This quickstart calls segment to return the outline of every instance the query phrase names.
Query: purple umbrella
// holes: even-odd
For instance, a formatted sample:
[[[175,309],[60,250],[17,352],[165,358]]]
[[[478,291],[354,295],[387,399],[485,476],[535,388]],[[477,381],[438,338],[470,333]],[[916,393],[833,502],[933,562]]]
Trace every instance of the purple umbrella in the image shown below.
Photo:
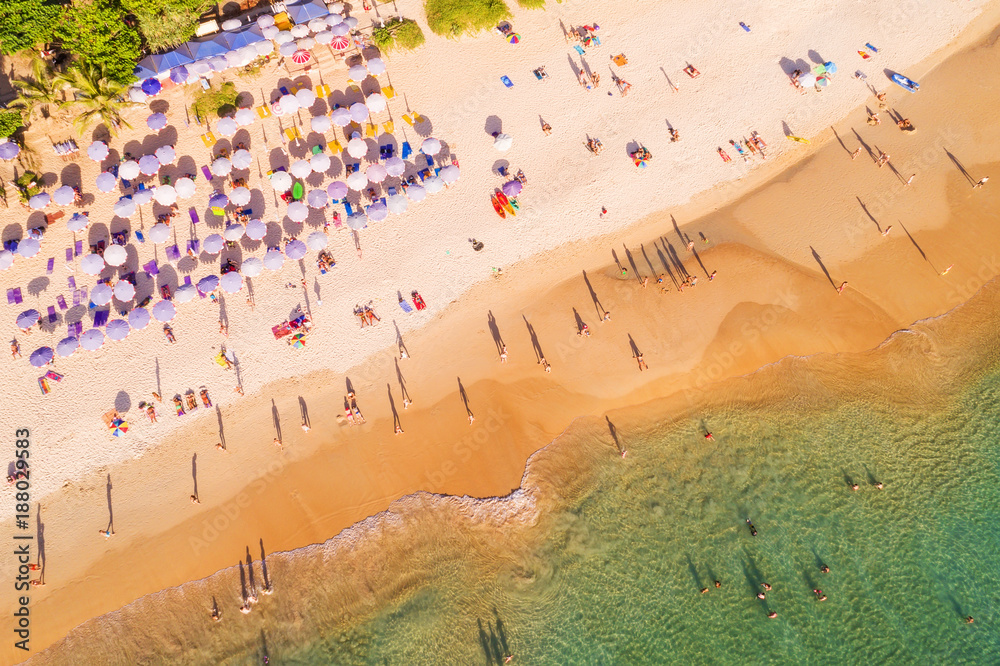
[[[67,357],[74,353],[79,346],[79,341],[77,337],[70,336],[62,340],[57,344],[56,349],[57,354],[61,357]]]
[[[42,347],[33,351],[29,359],[32,366],[37,367],[43,367],[52,361],[54,354],[51,347]]]
[[[156,78],[148,78],[142,81],[140,88],[147,95],[156,95],[161,89],[161,84]]]
[[[297,239],[289,242],[285,247],[285,254],[288,258],[293,260],[302,259],[307,252],[307,246],[300,240]]]
[[[40,312],[34,309],[30,309],[23,312],[17,316],[16,321],[18,328],[22,330],[26,330],[35,325],[40,320]]]
[[[516,196],[521,192],[522,188],[522,183],[517,180],[513,180],[503,184],[502,189],[503,193],[509,197]]]
[[[149,311],[144,308],[137,308],[128,313],[128,321],[132,329],[139,330],[144,328],[150,323],[150,316]]]
[[[162,113],[152,113],[147,119],[147,125],[151,130],[158,131],[162,129],[166,126],[167,122],[166,116]]]
[[[95,351],[101,347],[104,344],[105,336],[104,332],[98,328],[93,328],[83,333],[80,338],[80,346],[84,349],[90,351]]]
[[[119,341],[125,339],[130,332],[131,329],[127,321],[123,319],[116,319],[109,322],[106,327],[107,337],[114,341]]]
[[[170,75],[170,79],[175,83],[180,84],[185,82],[189,75],[189,71],[185,66],[181,65],[171,70]]]
[[[152,314],[159,322],[170,322],[176,314],[176,309],[171,301],[163,300],[154,305],[152,309]]]
[[[331,200],[338,201],[344,198],[348,192],[348,187],[343,181],[333,181],[327,188],[327,193]]]

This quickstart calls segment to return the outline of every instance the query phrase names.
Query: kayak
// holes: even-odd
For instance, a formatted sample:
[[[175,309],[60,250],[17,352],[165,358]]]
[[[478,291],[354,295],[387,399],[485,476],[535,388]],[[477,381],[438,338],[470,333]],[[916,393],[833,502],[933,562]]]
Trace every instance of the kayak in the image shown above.
[[[517,215],[516,214],[515,209],[511,206],[507,197],[502,191],[497,191],[495,195],[496,198],[506,211],[508,213],[513,216]]]
[[[499,202],[495,193],[491,198],[492,204],[496,212],[501,218],[505,218],[506,215],[503,208]]]
[[[894,72],[889,78],[896,84],[914,94],[919,88],[919,84],[904,76]]]
[[[296,181],[292,188],[292,194],[293,200],[298,201],[301,199],[304,193],[304,188],[301,182]]]

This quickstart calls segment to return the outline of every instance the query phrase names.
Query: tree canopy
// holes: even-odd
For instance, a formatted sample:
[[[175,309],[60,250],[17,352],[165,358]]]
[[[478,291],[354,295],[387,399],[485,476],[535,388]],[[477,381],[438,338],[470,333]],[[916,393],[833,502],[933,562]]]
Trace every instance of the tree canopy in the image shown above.
[[[50,40],[52,35],[55,23],[62,12],[61,6],[45,0],[1,0],[0,5],[0,53],[11,54]]]

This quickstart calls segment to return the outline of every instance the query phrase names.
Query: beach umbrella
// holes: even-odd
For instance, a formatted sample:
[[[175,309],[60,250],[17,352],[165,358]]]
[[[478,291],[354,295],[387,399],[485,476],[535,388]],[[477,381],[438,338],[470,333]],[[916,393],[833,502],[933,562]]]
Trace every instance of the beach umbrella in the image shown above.
[[[423,185],[428,194],[434,194],[443,190],[445,186],[444,181],[438,175],[424,180]]]
[[[325,30],[328,25],[325,18],[314,18],[309,21],[307,25],[310,31],[315,33],[320,31]]]
[[[83,257],[80,262],[80,267],[83,272],[90,275],[97,275],[105,268],[105,262],[102,256],[96,253],[92,253]]]
[[[231,162],[234,168],[239,169],[246,169],[250,167],[253,161],[253,156],[247,149],[238,149],[232,153]]]
[[[266,28],[275,25],[275,20],[273,15],[267,14],[263,14],[256,19],[257,25],[261,28]]]
[[[237,271],[230,271],[223,275],[220,280],[220,285],[223,291],[227,293],[236,293],[243,287],[243,276]]]
[[[243,275],[247,277],[254,277],[260,274],[263,270],[263,262],[258,257],[249,257],[243,261],[240,270]]]
[[[178,288],[174,293],[174,300],[180,303],[185,303],[194,299],[197,294],[197,288],[193,285],[189,284],[185,284],[178,287]]]
[[[253,124],[255,116],[255,114],[252,109],[246,108],[242,108],[237,110],[233,118],[238,126],[247,126]]]
[[[316,251],[324,250],[328,243],[328,238],[326,234],[321,231],[315,231],[308,236],[306,243],[309,249]]]
[[[232,170],[232,164],[230,160],[224,157],[220,157],[213,161],[211,171],[216,176],[224,177],[229,175]]]
[[[87,152],[89,157],[93,160],[99,162],[106,158],[109,153],[109,149],[106,143],[102,141],[94,141],[88,148]]]
[[[29,309],[19,314],[16,319],[17,327],[22,330],[26,330],[38,323],[40,316],[39,310]]]
[[[276,249],[270,249],[265,255],[262,262],[264,267],[270,270],[277,270],[282,267],[284,260],[284,256],[280,250]]]
[[[155,188],[153,192],[153,198],[159,203],[168,206],[176,202],[178,194],[175,188],[169,185],[162,185]]]
[[[351,105],[349,109],[352,120],[359,123],[366,121],[369,116],[369,109],[363,102],[358,102]]]
[[[308,176],[312,173],[312,168],[310,162],[307,160],[299,160],[291,164],[289,170],[292,175],[298,178],[304,178]]]
[[[346,195],[348,191],[347,185],[341,181],[333,181],[327,188],[327,193],[331,200],[338,201],[343,199]]]
[[[310,162],[311,170],[316,173],[324,173],[331,167],[331,161],[329,156],[324,153],[317,153],[311,157]]]
[[[405,195],[401,194],[396,194],[391,196],[387,200],[387,209],[394,214],[402,214],[408,208],[408,201]]]
[[[512,33],[507,36],[507,41],[511,44],[518,44],[520,41],[520,35],[517,33]]]
[[[40,347],[31,353],[29,360],[32,366],[37,367],[43,367],[51,362],[54,354],[52,348],[48,347]]]
[[[147,95],[150,96],[156,95],[160,91],[162,86],[158,80],[154,78],[148,78],[143,80],[140,86],[141,91]]]
[[[141,88],[137,86],[134,86],[129,89],[128,93],[130,101],[138,103],[144,103],[148,98],[145,92],[143,92]]]
[[[368,151],[368,145],[364,140],[358,137],[354,137],[348,142],[347,151],[353,157],[359,159],[365,156]]]
[[[824,63],[825,71],[830,74],[834,74],[837,72],[837,68],[836,64],[830,61]]]
[[[384,167],[389,176],[397,177],[402,176],[406,168],[405,162],[399,156],[394,156],[385,160]]]
[[[345,17],[343,23],[350,29],[354,29],[358,24],[358,19],[354,17]]]
[[[406,195],[409,200],[413,202],[418,202],[424,200],[426,197],[427,191],[422,185],[410,185],[406,191]]]
[[[116,319],[109,322],[106,326],[106,334],[108,338],[113,341],[120,341],[125,339],[131,331],[130,327],[127,321],[123,319]]]
[[[249,204],[251,197],[251,193],[249,189],[241,186],[233,189],[229,196],[230,202],[238,206],[243,206]]]
[[[297,98],[291,94],[286,94],[281,97],[279,101],[282,110],[286,113],[293,113],[299,109],[300,105]]]
[[[206,253],[213,254],[218,254],[223,248],[225,244],[224,238],[218,234],[212,234],[205,238],[203,244],[203,248]]]
[[[278,44],[281,45],[294,41],[295,37],[290,31],[286,30],[281,30],[273,39],[273,41]]]
[[[176,309],[172,302],[167,300],[161,300],[152,307],[152,314],[155,319],[160,322],[168,322],[172,320],[176,314]]]
[[[348,227],[354,230],[359,230],[364,229],[367,225],[368,219],[364,212],[357,211],[346,218],[346,222]]]
[[[211,65],[209,64],[208,60],[200,60],[193,63],[189,66],[189,69],[193,75],[205,75],[212,71]]]
[[[817,80],[816,75],[810,72],[801,75],[798,79],[798,83],[803,87],[814,86]]]
[[[385,110],[387,103],[386,98],[380,93],[373,93],[366,98],[365,104],[370,111],[374,113],[378,113]]]
[[[307,51],[315,46],[316,42],[314,38],[310,36],[299,39],[296,42],[298,49]]]
[[[16,142],[9,141],[0,144],[0,159],[7,160],[14,160],[20,152],[20,147]]]
[[[345,50],[350,46],[351,42],[349,38],[341,35],[337,35],[338,28],[344,25],[341,24],[330,29],[334,35],[329,44],[330,47],[337,50]]]
[[[103,255],[106,263],[110,266],[120,266],[127,261],[128,255],[126,248],[120,245],[112,244],[105,250]]]
[[[276,26],[270,26],[264,27],[261,31],[262,36],[267,40],[271,40],[273,41],[262,42],[258,42],[258,44],[263,43],[272,43],[282,31]]]
[[[130,180],[138,177],[140,173],[139,163],[133,160],[128,160],[121,164],[118,172],[121,179]]]
[[[186,82],[190,74],[188,68],[182,65],[173,68],[170,73],[170,80],[175,83],[181,84]]]
[[[289,57],[298,51],[299,49],[298,45],[294,42],[288,42],[279,46],[279,52],[282,56]]]
[[[295,260],[302,259],[307,252],[307,247],[305,243],[300,240],[296,239],[286,244],[284,251],[285,255],[290,259]]]
[[[384,220],[388,215],[388,210],[385,204],[378,202],[367,207],[366,214],[369,219],[374,222]]]
[[[113,289],[104,283],[98,283],[90,292],[90,301],[97,305],[104,305],[110,302],[113,296]]]
[[[442,146],[439,140],[430,136],[422,142],[420,151],[426,155],[432,156],[438,154],[440,151]]]
[[[238,126],[235,120],[229,116],[224,118],[220,119],[216,126],[216,131],[220,133],[223,136],[233,136],[238,130]]]
[[[368,184],[368,179],[364,172],[356,171],[348,176],[346,180],[347,185],[351,190],[362,191]]]
[[[258,219],[254,219],[247,222],[245,233],[247,237],[253,240],[259,240],[263,239],[267,232],[267,228],[265,223]]]
[[[284,192],[290,189],[292,185],[292,178],[286,171],[275,171],[270,177],[270,182],[275,190],[279,192]]]
[[[17,251],[18,254],[23,257],[28,258],[35,256],[40,250],[40,244],[38,240],[29,237],[23,239],[18,242]]]
[[[114,204],[113,209],[114,214],[121,217],[127,218],[135,213],[137,207],[135,202],[131,196],[123,196]]]
[[[345,107],[338,107],[331,112],[330,117],[332,123],[339,127],[344,127],[351,123],[351,117],[349,109]]]
[[[119,301],[126,302],[132,299],[135,295],[136,291],[134,286],[128,280],[120,280],[115,284],[114,291],[114,295]]]
[[[147,119],[147,125],[150,130],[158,131],[164,128],[167,123],[167,117],[162,113],[152,113]]]
[[[369,181],[375,183],[381,183],[387,176],[387,170],[382,164],[374,163],[369,166],[366,170],[366,176]]]
[[[167,241],[170,235],[170,230],[168,226],[162,223],[158,223],[151,227],[148,233],[149,240],[154,243],[162,243]]]
[[[258,56],[264,56],[268,55],[274,51],[274,44],[270,41],[261,41],[252,45]],[[276,28],[272,27],[265,30],[273,30],[277,32]]]
[[[67,229],[70,231],[75,233],[86,229],[90,222],[89,218],[86,214],[76,213],[67,221]]]
[[[291,27],[290,32],[293,37],[298,38],[304,37],[308,35],[310,31],[307,25],[302,24],[298,24]]]
[[[137,206],[149,203],[153,200],[154,192],[150,187],[136,191],[133,195],[131,195],[134,202]]]
[[[328,202],[328,196],[325,190],[318,189],[312,190],[307,194],[306,199],[308,206],[314,208],[324,208]]]
[[[224,56],[228,64],[228,67],[241,67],[245,64],[244,59],[244,55],[237,50],[233,49],[225,53]]]
[[[76,194],[74,188],[68,185],[64,185],[55,190],[52,195],[52,201],[59,205],[68,205],[73,203]]]
[[[817,77],[816,85],[819,87],[827,87],[830,82],[829,78],[826,76]]]
[[[317,32],[314,36],[315,41],[320,44],[328,45],[333,41],[334,37],[333,33],[328,30],[322,30],[324,31]]]
[[[225,70],[229,67],[229,63],[224,55],[219,54],[208,58],[208,63],[212,70],[217,72]]]
[[[327,5],[331,13],[325,19],[328,26],[332,26],[337,25],[343,22],[343,17],[341,14],[344,8],[343,3],[338,2]]]
[[[460,168],[453,164],[443,168],[438,175],[447,185],[455,182],[460,178]]]
[[[302,109],[308,109],[316,101],[317,97],[315,91],[310,88],[304,88],[295,93],[296,99]]]
[[[120,437],[127,433],[129,426],[128,422],[118,418],[112,421],[109,426],[109,429],[112,435],[116,437]]]
[[[289,204],[286,214],[292,220],[296,222],[303,222],[308,216],[308,210],[306,205],[300,201],[296,201]]]
[[[303,64],[311,60],[312,56],[310,52],[306,50],[302,49],[298,49],[293,53],[291,57],[292,61],[298,64]]]
[[[233,242],[238,241],[244,235],[245,229],[242,224],[234,223],[226,226],[223,235],[225,240]]]
[[[384,63],[381,58],[376,57],[368,60],[366,66],[369,72],[373,75],[379,75],[385,72],[386,68]]]
[[[80,337],[80,347],[85,350],[90,351],[96,351],[104,344],[105,338],[105,334],[100,328],[93,328],[84,332]]]
[[[112,191],[117,184],[117,179],[111,172],[101,172],[96,179],[96,186],[98,191],[106,193]]]
[[[237,29],[243,24],[239,18],[231,18],[223,21],[221,25],[221,29],[225,31],[232,31]]]
[[[304,348],[306,343],[305,341],[306,337],[304,333],[296,333],[290,338],[291,344],[294,349],[299,349]]]
[[[79,346],[79,340],[75,337],[71,336],[66,338],[65,338],[58,343],[56,347],[56,353],[61,357],[67,357],[73,354]]]
[[[501,152],[505,152],[511,148],[513,139],[510,135],[500,133],[495,137],[494,144],[495,149]]]
[[[13,263],[14,259],[14,254],[8,250],[4,249],[5,250],[0,250],[0,270],[5,270],[11,267]]]
[[[350,31],[350,27],[342,20],[330,26],[330,30],[335,36],[342,37],[350,44],[350,40],[346,37]]]
[[[144,308],[136,308],[129,312],[128,319],[131,328],[135,330],[140,330],[146,327],[150,320],[150,316],[149,311]]]
[[[312,117],[310,121],[310,126],[313,131],[323,133],[327,131],[331,128],[332,124],[330,117],[326,115]]]
[[[513,180],[504,184],[502,188],[503,193],[509,197],[513,197],[518,195],[522,189],[522,183],[517,180]]]
[[[161,165],[172,164],[176,158],[176,153],[174,147],[169,145],[159,147],[155,150],[154,155],[159,161]]]
[[[187,199],[194,196],[196,187],[194,181],[187,177],[182,177],[174,182],[173,186],[178,197],[182,199]]]
[[[51,202],[51,197],[48,193],[42,192],[31,197],[28,202],[31,209],[38,210],[45,208]]]

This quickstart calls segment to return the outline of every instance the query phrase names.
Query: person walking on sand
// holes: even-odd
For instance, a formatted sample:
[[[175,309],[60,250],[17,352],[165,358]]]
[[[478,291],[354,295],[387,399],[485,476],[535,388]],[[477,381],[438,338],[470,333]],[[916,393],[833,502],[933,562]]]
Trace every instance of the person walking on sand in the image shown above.
[[[973,184],[973,189],[981,188],[989,181],[989,177],[987,176],[982,178],[974,185]]]
[[[277,437],[276,436],[273,440],[273,444],[279,448],[279,449],[283,449],[282,440]]]
[[[228,339],[228,326],[221,320],[219,320],[220,329],[220,333],[226,338]]]
[[[500,364],[506,364],[507,362],[508,354],[506,345],[503,345],[500,356]]]
[[[862,148],[860,145],[856,150],[851,153],[851,157],[852,161],[856,159],[860,154]]]
[[[905,186],[909,186],[913,181],[916,175],[915,173],[909,177],[905,183]]]
[[[540,361],[540,362],[543,366],[545,372],[547,373],[551,373],[551,366],[543,357]]]
[[[303,418],[301,425],[302,430],[307,433],[311,430],[311,428]]]
[[[191,503],[196,504],[200,504],[200,500],[196,494],[191,494],[190,499]]]
[[[882,237],[887,237],[893,227],[891,226],[893,225],[889,225],[882,233]]]
[[[710,432],[706,432],[704,436],[705,439],[711,441],[715,441],[713,434]]]
[[[639,372],[643,371],[645,369],[649,369],[645,362],[642,354],[640,353],[635,356],[637,361]]]
[[[20,358],[21,356],[20,348],[19,344],[15,338],[11,343],[10,348],[11,348],[12,358]]]
[[[110,527],[104,530],[100,530],[98,531],[106,537],[104,538],[111,538],[109,537],[115,534],[115,533]]]
[[[847,287],[848,283],[849,282],[845,281],[837,288],[838,295],[842,294],[843,290]]]
[[[951,264],[940,273],[941,277],[947,275],[954,266],[956,264]]]

